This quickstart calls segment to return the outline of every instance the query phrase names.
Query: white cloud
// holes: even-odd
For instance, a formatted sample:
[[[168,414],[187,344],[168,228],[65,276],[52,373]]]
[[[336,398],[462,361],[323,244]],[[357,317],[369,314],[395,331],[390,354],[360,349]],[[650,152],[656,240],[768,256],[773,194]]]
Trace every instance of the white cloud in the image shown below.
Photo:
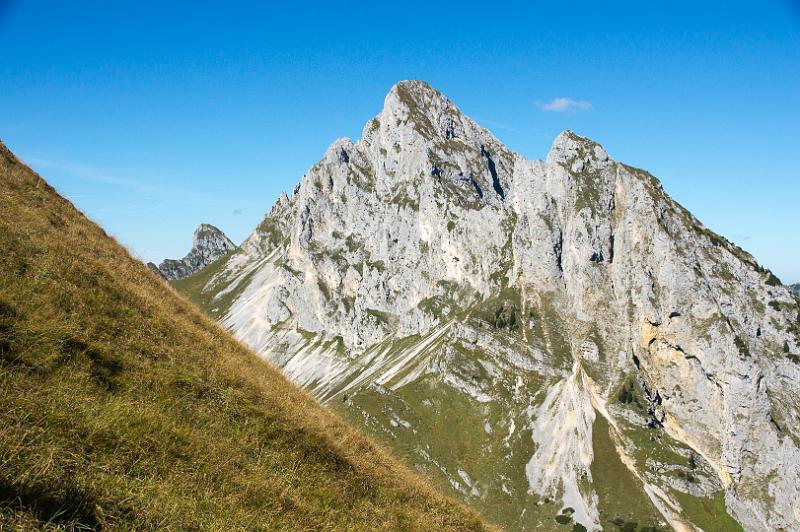
[[[545,111],[552,112],[571,114],[578,112],[591,110],[592,104],[588,101],[583,100],[579,101],[568,97],[560,97],[545,103],[537,102],[538,107]]]

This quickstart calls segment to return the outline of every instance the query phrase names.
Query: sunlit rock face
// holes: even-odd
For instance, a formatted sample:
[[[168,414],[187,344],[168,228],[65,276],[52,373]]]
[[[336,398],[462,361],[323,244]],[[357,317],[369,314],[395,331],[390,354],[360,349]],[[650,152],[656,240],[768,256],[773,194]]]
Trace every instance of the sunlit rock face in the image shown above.
[[[361,140],[338,139],[302,179],[290,197],[283,194],[255,231],[192,296],[211,301],[208,310],[237,336],[317,397],[364,427],[444,490],[459,497],[508,529],[614,529],[631,522],[659,529],[694,530],[716,523],[730,530],[800,530],[800,320],[797,297],[748,254],[706,228],[664,192],[658,180],[645,171],[614,161],[600,144],[566,130],[556,138],[545,161],[528,160],[509,149],[424,82],[404,81],[391,88],[381,113],[365,125]]]
[[[209,224],[200,224],[193,234],[193,246],[189,253],[181,260],[171,259],[166,259],[156,268],[167,280],[177,280],[194,274],[234,249],[235,245],[224,233],[214,226]]]

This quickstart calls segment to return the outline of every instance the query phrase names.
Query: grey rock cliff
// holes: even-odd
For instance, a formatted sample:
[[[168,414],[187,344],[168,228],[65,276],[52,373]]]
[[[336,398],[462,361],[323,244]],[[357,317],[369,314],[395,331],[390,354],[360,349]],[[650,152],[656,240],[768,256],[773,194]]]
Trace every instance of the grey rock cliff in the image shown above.
[[[221,231],[213,225],[207,224],[201,224],[194,232],[192,250],[182,259],[165,259],[157,268],[167,280],[177,280],[193,274],[225,255],[237,246]]]
[[[619,518],[679,530],[699,530],[708,517],[698,509],[712,499],[748,530],[800,530],[800,318],[797,298],[747,253],[711,231],[667,195],[657,179],[645,171],[614,161],[600,144],[566,130],[556,138],[545,161],[528,160],[510,150],[423,81],[405,81],[392,88],[379,115],[366,124],[361,140],[337,139],[289,197],[283,194],[264,220],[202,289],[218,303],[211,311],[233,333],[322,400],[364,425],[440,486],[511,529],[551,528],[556,517],[597,531]],[[610,477],[623,477],[634,492],[609,491]]]
[[[152,262],[147,262],[146,265],[149,269],[159,277],[166,280],[166,278],[157,265]]]

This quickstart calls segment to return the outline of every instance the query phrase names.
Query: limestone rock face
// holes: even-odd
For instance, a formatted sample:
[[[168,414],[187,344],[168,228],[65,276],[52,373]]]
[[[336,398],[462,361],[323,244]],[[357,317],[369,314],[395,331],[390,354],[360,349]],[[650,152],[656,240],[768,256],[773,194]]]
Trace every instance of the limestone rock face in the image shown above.
[[[182,259],[165,259],[157,268],[167,280],[176,280],[194,274],[234,249],[235,245],[224,233],[214,226],[209,224],[202,224],[194,231],[192,250]]]
[[[215,316],[238,337],[323,401],[365,426],[442,489],[460,497],[508,529],[529,530],[579,523],[590,531],[631,522],[663,529],[698,530],[711,523],[754,530],[800,530],[800,321],[798,298],[745,252],[709,230],[665,193],[657,179],[645,171],[614,161],[598,143],[567,131],[557,136],[545,161],[528,160],[510,150],[423,81],[404,81],[391,88],[381,113],[365,125],[361,140],[338,139],[302,179],[290,197],[282,195],[258,227],[205,284],[204,296],[216,302]]]
[[[788,287],[798,296],[800,296],[800,283],[795,284],[791,285]]]

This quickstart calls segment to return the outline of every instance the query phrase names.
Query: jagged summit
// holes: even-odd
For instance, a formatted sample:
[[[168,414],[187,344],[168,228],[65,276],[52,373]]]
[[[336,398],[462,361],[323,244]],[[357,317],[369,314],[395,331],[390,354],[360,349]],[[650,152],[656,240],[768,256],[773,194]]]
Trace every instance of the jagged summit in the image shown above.
[[[401,80],[394,84],[387,95],[387,100],[390,95],[404,92],[418,97],[420,96],[430,98],[439,98],[447,100],[445,96],[427,82],[423,80],[417,80],[412,79],[408,80]]]
[[[305,177],[310,179],[309,185],[299,184],[295,192],[305,189],[314,193],[329,193],[334,187],[337,173],[342,174],[348,182],[359,182],[362,190],[374,188],[381,194],[406,195],[405,189],[418,188],[419,181],[436,180],[447,192],[448,201],[473,204],[476,208],[482,205],[499,206],[506,198],[511,186],[514,165],[533,163],[508,148],[491,133],[464,114],[455,104],[426,82],[418,80],[407,80],[396,83],[385,97],[383,111],[364,126],[361,139],[355,142],[348,138],[337,139],[327,149],[322,159]],[[562,162],[580,157],[581,161],[573,162],[577,167],[594,162],[596,166],[608,165],[609,157],[599,143],[566,130],[555,139],[546,160],[551,163]],[[313,175],[322,169],[329,175],[320,180]]]
[[[800,322],[796,298],[750,256],[707,228],[671,198],[651,174],[613,160],[600,144],[567,130],[557,136],[545,161],[528,159],[509,149],[426,83],[413,81],[397,83],[359,141],[338,140],[305,176],[291,198],[282,198],[238,251],[192,285],[193,296],[238,337],[323,401],[347,413],[392,445],[439,487],[459,496],[504,526],[519,530],[551,529],[556,518],[594,531],[637,524],[658,529],[695,530],[712,522],[735,531],[739,520],[748,530],[798,529],[800,489],[794,480],[800,473]],[[458,426],[442,427],[441,419],[459,420]]]
[[[193,274],[225,255],[237,246],[218,228],[210,224],[203,223],[199,225],[193,233],[192,248],[188,254],[182,259],[165,259],[157,268],[167,280],[177,280]]]
[[[420,134],[427,134],[431,138],[442,137],[446,140],[457,139],[467,140],[471,137],[490,136],[493,141],[497,141],[491,132],[480,126],[467,116],[449,99],[425,81],[417,80],[404,80],[395,84],[385,98],[383,112],[378,116],[391,126],[393,122],[388,118],[394,118],[395,125],[406,120],[417,120],[416,129]],[[577,155],[578,150],[591,151],[597,149],[596,158],[603,160],[609,159],[601,145],[590,138],[579,135],[570,130],[564,130],[555,138],[550,151],[547,156],[548,160],[561,159]],[[370,126],[368,122],[366,129]]]
[[[226,243],[230,241],[224,233],[219,229],[211,224],[201,223],[195,230],[193,233],[193,247],[204,247],[216,240],[220,240]]]
[[[383,111],[396,108],[400,106],[404,106],[414,113],[430,115],[445,110],[455,113],[461,114],[456,105],[440,92],[424,81],[416,80],[408,80],[399,82],[392,87],[385,97]]]
[[[375,119],[379,121],[382,130],[400,128],[405,124],[411,124],[410,131],[418,134],[429,140],[442,140],[446,141],[459,139],[468,143],[485,136],[491,137],[491,134],[468,117],[450,100],[426,82],[417,80],[406,80],[395,84],[386,96],[381,114]],[[368,123],[364,132],[369,133],[372,124]]]
[[[546,160],[550,163],[564,163],[579,156],[590,156],[600,162],[604,162],[608,161],[609,157],[602,146],[598,143],[586,137],[581,136],[570,130],[565,130],[558,135],[554,140],[548,153]]]
[[[435,106],[456,108],[452,102],[440,92],[424,81],[420,80],[403,80],[393,85],[384,100],[384,109],[394,107],[400,102],[408,106],[424,112],[425,110]]]

